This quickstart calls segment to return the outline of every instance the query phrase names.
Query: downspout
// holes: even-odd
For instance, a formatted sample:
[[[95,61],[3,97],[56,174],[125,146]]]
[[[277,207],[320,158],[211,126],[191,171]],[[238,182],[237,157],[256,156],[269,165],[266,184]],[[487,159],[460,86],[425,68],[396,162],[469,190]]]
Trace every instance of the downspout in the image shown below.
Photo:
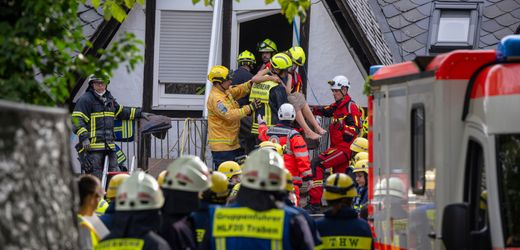
[[[209,73],[210,69],[217,63],[219,48],[219,33],[222,29],[222,12],[223,4],[222,0],[214,0],[213,12],[212,29],[211,34],[210,47],[208,65],[207,72]],[[206,80],[205,95],[204,101],[203,118],[208,118],[207,101],[210,92],[212,88],[212,83],[208,80]]]

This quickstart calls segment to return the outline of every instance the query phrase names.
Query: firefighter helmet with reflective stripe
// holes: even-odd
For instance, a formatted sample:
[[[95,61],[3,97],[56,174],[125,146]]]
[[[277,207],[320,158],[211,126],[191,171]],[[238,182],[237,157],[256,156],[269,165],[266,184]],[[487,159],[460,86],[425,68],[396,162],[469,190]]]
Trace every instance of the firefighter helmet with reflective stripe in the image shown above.
[[[242,171],[241,185],[248,188],[263,191],[281,191],[285,189],[286,182],[285,167],[283,158],[276,152],[270,149],[260,148],[251,153],[245,162]]]
[[[354,164],[361,160],[368,160],[368,153],[366,152],[360,152],[356,154],[355,155],[353,160]]]
[[[364,172],[368,174],[368,160],[359,160],[361,161],[357,161],[354,167],[352,172],[354,173],[359,172]]]
[[[271,64],[272,67],[276,69],[283,70],[290,68],[292,65],[292,61],[288,55],[284,53],[277,53],[279,54],[275,54],[270,60]]]
[[[375,187],[374,196],[383,196],[388,195],[403,199],[404,199],[408,198],[404,195],[407,195],[406,189],[404,184],[402,180],[396,177],[391,177],[387,179],[386,178],[381,180],[377,183]]]
[[[209,188],[211,184],[209,177],[209,171],[206,165],[199,157],[191,155],[184,155],[173,161],[168,167],[164,182],[161,188],[192,192],[200,192]]]
[[[324,194],[323,192],[324,199],[328,201],[335,200],[343,198],[353,198],[357,196],[357,193],[353,179],[346,174],[342,173],[337,173],[333,174],[327,178],[324,188]]]
[[[112,200],[116,197],[117,191],[117,190],[119,187],[130,175],[126,174],[117,174],[111,178],[107,189],[106,198],[110,200]]]
[[[290,48],[287,52],[287,53],[290,57],[291,58],[293,63],[299,66],[303,66],[303,65],[305,62],[306,58],[304,50],[300,47],[298,46],[297,46]]]
[[[93,74],[88,77],[88,81],[87,81],[90,86],[93,82],[101,82],[107,85],[110,83],[110,78],[108,74],[104,73],[103,73],[99,75],[95,75]]]
[[[219,165],[217,171],[222,173],[225,174],[229,181],[233,176],[238,175],[242,173],[240,165],[237,162],[233,161],[225,161]]]
[[[267,38],[267,39],[264,40],[257,45],[259,53],[260,52],[277,52],[277,45],[271,40]]]
[[[331,86],[331,90],[339,90],[343,87],[350,88],[350,82],[347,77],[340,75],[336,76],[331,80],[327,83]]]
[[[164,203],[164,198],[161,190],[156,180],[152,176],[141,171],[137,171],[124,181],[118,189],[116,200],[116,211],[134,211],[156,209],[160,209]]]
[[[239,54],[237,58],[237,61],[239,65],[251,65],[256,64],[256,60],[254,54],[247,50],[245,50]]]
[[[293,105],[289,103],[283,103],[278,110],[278,116],[279,120],[294,121],[296,116],[296,113]]]
[[[213,83],[221,83],[227,80],[232,80],[233,78],[233,71],[231,71],[227,68],[224,66],[220,65],[216,65],[211,68],[209,73],[208,74],[208,80]]]
[[[157,178],[158,183],[161,187],[163,185],[165,177],[167,173],[167,170],[163,170],[162,173],[161,171]]]
[[[281,155],[282,157],[283,155],[284,151],[283,147],[279,144],[275,142],[267,141],[263,141],[265,142],[261,142],[259,145],[260,148],[266,148],[271,149],[275,151]]]
[[[365,138],[361,137],[357,137],[350,146],[351,151],[356,152],[367,152],[368,150],[368,140]]]

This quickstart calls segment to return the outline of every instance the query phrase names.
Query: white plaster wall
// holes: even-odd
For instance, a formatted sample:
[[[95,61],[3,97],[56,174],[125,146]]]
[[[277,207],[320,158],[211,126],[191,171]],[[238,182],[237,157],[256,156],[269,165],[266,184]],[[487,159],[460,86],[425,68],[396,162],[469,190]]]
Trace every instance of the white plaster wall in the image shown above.
[[[307,90],[307,100],[310,105],[327,105],[333,102],[333,98],[327,81],[340,74],[345,75],[351,82],[350,94],[356,103],[365,107],[367,106],[367,98],[363,93],[363,89],[364,79],[359,69],[353,59],[334,24],[322,3],[311,4],[311,16],[308,61],[308,74],[309,84]]]

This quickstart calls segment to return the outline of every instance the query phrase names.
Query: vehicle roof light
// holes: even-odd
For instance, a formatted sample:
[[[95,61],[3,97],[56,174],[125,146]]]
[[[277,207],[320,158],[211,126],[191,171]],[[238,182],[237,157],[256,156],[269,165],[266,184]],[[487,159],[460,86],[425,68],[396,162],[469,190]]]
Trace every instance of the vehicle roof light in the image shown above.
[[[520,35],[510,35],[501,39],[501,40],[497,47],[497,60],[501,61],[510,60],[519,60],[520,58]]]

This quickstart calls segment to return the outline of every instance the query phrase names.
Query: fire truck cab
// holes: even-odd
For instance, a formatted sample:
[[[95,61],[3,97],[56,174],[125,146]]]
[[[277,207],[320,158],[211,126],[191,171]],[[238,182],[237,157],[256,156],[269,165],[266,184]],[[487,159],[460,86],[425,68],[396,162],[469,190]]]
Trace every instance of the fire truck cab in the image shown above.
[[[496,50],[459,50],[433,57],[419,57],[412,61],[381,67],[370,77],[371,94],[369,98],[369,160],[371,164],[369,180],[370,217],[374,227],[375,239],[380,249],[509,249],[520,247],[520,60],[520,36],[508,36],[501,41]]]

